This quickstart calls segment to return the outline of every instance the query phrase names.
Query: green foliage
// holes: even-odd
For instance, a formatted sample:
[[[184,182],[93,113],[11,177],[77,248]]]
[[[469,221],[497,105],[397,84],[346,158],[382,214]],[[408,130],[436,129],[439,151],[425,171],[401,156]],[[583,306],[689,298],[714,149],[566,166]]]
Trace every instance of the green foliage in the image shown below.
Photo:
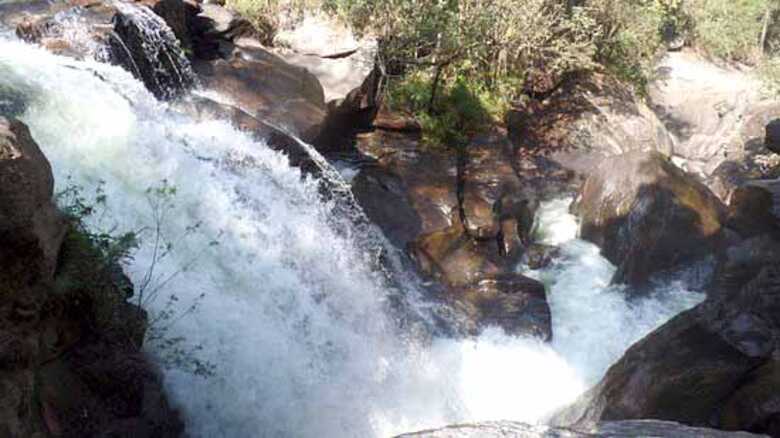
[[[757,62],[763,53],[762,40],[762,35],[766,26],[767,11],[777,7],[775,0],[687,0],[685,7],[693,22],[695,44],[714,56],[725,59],[743,62]]]
[[[200,346],[189,346],[182,337],[172,336],[170,330],[176,322],[196,311],[205,295],[201,294],[183,310],[176,295],[170,294],[161,311],[147,316],[144,310],[153,302],[170,282],[192,267],[202,253],[196,254],[173,272],[158,273],[159,265],[173,254],[176,244],[191,236],[200,229],[200,224],[191,225],[176,239],[167,239],[164,232],[166,222],[175,205],[176,188],[165,180],[146,191],[153,224],[135,231],[118,233],[115,228],[97,231],[97,225],[106,214],[107,200],[103,182],[99,183],[92,197],[84,196],[84,188],[69,179],[66,188],[56,195],[58,203],[68,219],[69,224],[60,259],[64,260],[55,280],[54,291],[76,306],[88,305],[87,313],[93,316],[93,329],[98,333],[123,331],[127,339],[134,342],[145,334],[145,342],[160,352],[162,363],[205,377],[213,375],[214,365],[199,358],[197,352],[201,350]],[[131,263],[144,238],[151,244],[152,257],[140,281],[134,288],[124,276],[122,266]],[[128,306],[127,299],[134,293],[135,307]],[[208,246],[214,246],[218,242],[212,241]]]
[[[494,93],[479,81],[473,81],[461,76],[442,85],[438,92],[438,96],[431,108],[431,79],[427,73],[419,71],[391,83],[389,87],[388,102],[391,108],[412,114],[418,119],[423,129],[423,142],[430,147],[461,147],[466,145],[470,136],[501,120],[511,102],[507,99],[503,98],[501,94]]]
[[[271,46],[275,36],[278,31],[301,21],[305,13],[319,10],[320,0],[227,0],[225,4],[240,14],[254,25],[259,34],[259,38],[262,43]]]

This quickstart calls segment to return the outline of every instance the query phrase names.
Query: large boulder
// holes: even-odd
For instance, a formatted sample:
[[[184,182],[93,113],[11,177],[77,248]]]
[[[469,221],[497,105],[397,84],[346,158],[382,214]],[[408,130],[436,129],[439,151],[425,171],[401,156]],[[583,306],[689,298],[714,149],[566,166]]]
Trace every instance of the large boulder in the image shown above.
[[[467,233],[475,239],[488,240],[502,238],[500,244],[505,248],[516,248],[518,241],[528,242],[538,202],[533,190],[527,190],[514,168],[512,158],[512,145],[501,132],[494,131],[475,137],[465,149],[460,180],[463,223]]]
[[[689,171],[704,176],[710,175],[722,162],[738,160],[744,154],[744,141],[739,138],[743,129],[751,118],[751,113],[761,100],[762,85],[759,80],[742,70],[724,65],[719,65],[692,51],[667,53],[657,66],[657,79],[648,86],[649,101],[674,139],[674,154],[684,160]]]
[[[28,128],[21,122],[0,117],[0,207],[0,263],[3,267],[1,289],[10,282],[20,286],[28,286],[37,282],[50,280],[53,275],[61,242],[65,231],[65,227],[63,218],[53,203],[53,179],[51,166],[32,138]]]
[[[526,191],[513,166],[511,146],[498,131],[477,137],[465,151],[424,145],[414,124],[400,116],[384,113],[371,131],[356,135],[356,147],[362,160],[368,160],[353,180],[353,192],[369,218],[382,229],[391,242],[407,251],[423,277],[432,280],[431,297],[445,303],[461,315],[457,329],[474,334],[489,326],[499,326],[508,334],[534,336],[547,341],[552,337],[550,313],[543,284],[515,273],[514,269],[529,241],[536,199]]]
[[[144,6],[137,6],[129,4],[118,4],[118,10],[112,19],[113,30],[107,39],[110,49],[108,58],[112,63],[117,64],[129,71],[138,79],[159,99],[168,99],[180,96],[195,83],[194,73],[177,37],[163,19]]]
[[[552,326],[550,309],[548,304],[544,284],[516,273],[505,273],[496,275],[485,275],[475,282],[464,287],[451,290],[448,299],[457,301],[457,306],[464,310],[471,325],[468,329],[471,333],[477,334],[486,327],[492,326],[501,327],[508,335],[531,336],[546,341],[552,340]]]
[[[667,155],[672,153],[674,141],[662,122],[656,115],[630,87],[606,75],[592,74],[592,75],[570,77],[543,99],[531,99],[509,111],[506,118],[506,123],[510,137],[516,146],[516,158],[520,164],[530,154],[545,154],[554,167],[561,167],[576,174],[587,176],[594,167],[607,157],[633,151],[658,151]]]
[[[507,421],[500,421],[466,424],[452,425],[437,429],[433,429],[400,435],[395,438],[504,438],[508,437],[521,438],[594,438],[599,437],[622,438],[649,437],[704,438],[748,438],[762,436],[743,432],[726,432],[710,429],[689,427],[678,423],[654,420],[635,420],[630,421],[602,422],[586,429],[577,429],[561,428]]]
[[[353,192],[370,219],[379,226],[390,240],[400,248],[404,248],[420,236],[450,227],[457,218],[453,213],[458,210],[457,181],[457,160],[454,155],[440,150],[429,150],[420,146],[420,133],[382,130],[357,135],[356,143],[362,156],[372,161],[364,165],[353,181]]]
[[[313,141],[319,134],[326,114],[323,90],[316,78],[305,69],[291,65],[257,44],[248,44],[244,46],[237,46],[228,59],[218,59],[211,61],[202,61],[195,63],[195,69],[202,81],[204,86],[213,90],[230,103],[253,116],[261,119],[272,125],[286,130],[308,142]]]
[[[599,246],[607,259],[619,267],[612,282],[640,286],[645,285],[654,274],[678,267],[682,264],[712,254],[720,247],[725,216],[724,206],[706,187],[678,168],[659,152],[632,152],[610,158],[597,167],[582,187],[574,208],[575,213],[581,218],[581,237]]]
[[[775,119],[766,125],[765,132],[765,144],[766,148],[775,153],[780,153],[780,119]]]
[[[731,430],[745,430],[780,437],[780,398],[776,389],[780,386],[777,339],[780,335],[780,271],[776,263],[763,268],[759,274],[735,293],[719,295],[677,316],[631,347],[619,361],[610,368],[600,383],[586,393],[579,401],[556,416],[556,423],[579,425],[602,421],[648,418],[675,421],[694,426],[705,426]]]
[[[0,436],[11,438],[42,438],[50,436],[122,436],[172,438],[180,436],[183,427],[178,415],[167,403],[158,374],[140,350],[147,325],[145,312],[126,302],[128,284],[117,280],[124,276],[116,265],[107,267],[105,256],[81,227],[63,218],[52,200],[53,178],[50,165],[33,140],[27,127],[17,120],[0,119]]]
[[[769,184],[751,183],[736,188],[730,196],[728,208],[728,226],[741,236],[747,238],[763,234],[777,234],[780,230],[780,223],[775,211],[775,198],[780,185],[776,184]]]

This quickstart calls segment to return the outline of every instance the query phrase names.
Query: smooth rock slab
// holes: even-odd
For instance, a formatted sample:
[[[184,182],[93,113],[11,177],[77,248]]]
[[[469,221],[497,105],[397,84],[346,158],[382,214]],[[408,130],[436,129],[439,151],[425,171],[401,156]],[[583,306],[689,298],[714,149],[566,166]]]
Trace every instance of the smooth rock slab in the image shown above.
[[[526,424],[517,422],[503,421],[489,422],[448,426],[440,429],[435,429],[400,435],[396,438],[548,438],[575,438],[598,437],[626,438],[649,437],[704,438],[749,438],[763,436],[742,432],[727,432],[710,429],[688,427],[678,423],[653,420],[636,420],[632,421],[606,422],[584,431]]]

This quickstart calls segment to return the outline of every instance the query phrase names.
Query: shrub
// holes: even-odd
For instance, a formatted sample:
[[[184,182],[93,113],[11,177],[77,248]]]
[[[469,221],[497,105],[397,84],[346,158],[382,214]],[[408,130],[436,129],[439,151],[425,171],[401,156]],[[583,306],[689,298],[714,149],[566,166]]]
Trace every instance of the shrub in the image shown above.
[[[758,62],[762,55],[765,42],[763,36],[768,28],[772,9],[776,7],[773,0],[687,0],[686,9],[693,22],[694,30],[693,36],[697,45],[712,55],[723,59],[753,63]]]
[[[274,37],[279,30],[287,28],[299,22],[303,19],[306,12],[312,12],[320,9],[320,0],[227,0],[226,5],[236,11],[253,24],[258,31],[261,42],[266,45],[273,45]]]
[[[144,310],[168,284],[192,266],[201,254],[196,254],[176,271],[158,274],[158,265],[173,252],[176,243],[198,231],[200,224],[186,227],[183,235],[173,241],[166,238],[163,231],[168,213],[172,210],[176,189],[166,181],[146,191],[153,220],[151,225],[135,231],[116,233],[114,228],[96,231],[95,224],[87,225],[87,218],[98,219],[105,215],[107,198],[101,181],[91,199],[84,195],[84,189],[70,180],[67,187],[56,195],[58,203],[68,219],[68,230],[63,243],[53,291],[73,308],[80,309],[92,316],[92,329],[97,333],[118,333],[139,347],[144,340],[158,351],[163,364],[187,370],[204,378],[213,374],[215,366],[198,358],[199,346],[187,346],[184,338],[169,335],[171,327],[182,318],[196,311],[204,295],[198,297],[183,310],[177,305],[179,298],[171,293],[160,311],[147,316]],[[148,238],[152,246],[152,258],[140,282],[134,287],[124,275],[122,267],[130,262],[144,237]],[[134,312],[127,302],[133,294]],[[217,241],[212,241],[209,246],[215,245]]]

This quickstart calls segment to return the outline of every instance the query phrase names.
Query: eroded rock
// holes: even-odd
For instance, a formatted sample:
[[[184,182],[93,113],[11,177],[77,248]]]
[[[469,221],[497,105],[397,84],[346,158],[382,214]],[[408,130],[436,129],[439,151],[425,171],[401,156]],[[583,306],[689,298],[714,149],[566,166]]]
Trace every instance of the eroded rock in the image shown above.
[[[2,276],[6,285],[10,283],[26,286],[37,282],[50,280],[53,276],[60,245],[65,231],[64,219],[53,203],[53,178],[50,164],[33,140],[27,127],[19,121],[0,117],[0,208],[0,264],[4,267]]]
[[[631,347],[617,363],[610,368],[603,379],[577,402],[556,417],[556,423],[582,425],[602,421],[648,418],[675,421],[694,426],[706,426],[776,435],[780,426],[780,405],[776,403],[778,336],[780,332],[780,271],[774,261],[735,293],[719,295],[677,316]]]
[[[612,282],[640,286],[645,285],[654,274],[677,267],[684,263],[713,254],[721,246],[721,231],[725,213],[723,205],[705,186],[686,174],[658,152],[632,152],[607,159],[595,170],[582,187],[574,211],[581,219],[581,237],[599,246],[607,259],[619,267]]]

